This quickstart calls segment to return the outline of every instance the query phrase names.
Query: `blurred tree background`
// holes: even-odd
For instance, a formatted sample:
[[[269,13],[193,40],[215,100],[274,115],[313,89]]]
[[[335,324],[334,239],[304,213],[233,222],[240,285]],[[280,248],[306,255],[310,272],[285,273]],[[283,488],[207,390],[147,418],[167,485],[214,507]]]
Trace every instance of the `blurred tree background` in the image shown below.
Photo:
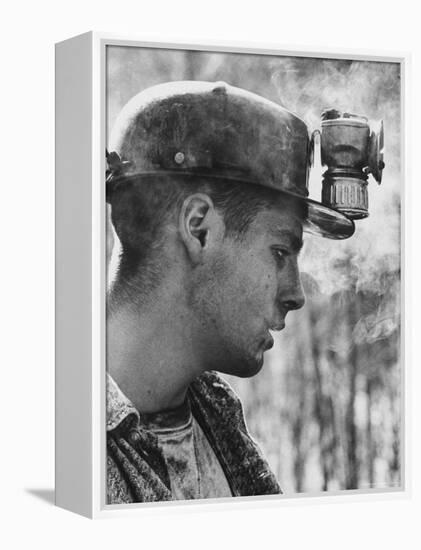
[[[400,75],[397,63],[262,55],[220,53],[127,47],[107,47],[107,131],[111,129],[116,116],[125,103],[141,90],[158,83],[176,80],[196,80],[221,81],[253,91],[281,104],[304,119],[311,129],[319,127],[321,111],[330,107],[367,116],[374,120],[383,119],[385,124],[385,168],[382,186],[369,184],[370,218],[357,223],[356,233],[349,241],[338,242],[307,235],[301,258],[302,278],[307,300],[304,309],[289,314],[286,329],[275,336],[275,346],[267,355],[262,372],[252,379],[228,379],[242,399],[249,429],[262,448],[286,493],[397,486],[401,484],[402,378],[400,358],[400,205],[402,190],[400,167],[401,133]],[[316,165],[310,178],[310,196],[320,200],[321,186],[321,167]]]

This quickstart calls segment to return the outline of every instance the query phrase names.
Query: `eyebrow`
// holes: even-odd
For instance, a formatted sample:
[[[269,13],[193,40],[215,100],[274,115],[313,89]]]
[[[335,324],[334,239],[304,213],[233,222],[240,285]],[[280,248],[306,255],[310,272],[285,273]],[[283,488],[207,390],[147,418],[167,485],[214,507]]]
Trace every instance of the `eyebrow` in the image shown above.
[[[287,238],[294,253],[299,253],[303,247],[304,243],[302,239],[298,237],[292,232],[288,230],[282,229],[273,228],[271,231],[272,235],[277,238],[281,237],[282,238]]]

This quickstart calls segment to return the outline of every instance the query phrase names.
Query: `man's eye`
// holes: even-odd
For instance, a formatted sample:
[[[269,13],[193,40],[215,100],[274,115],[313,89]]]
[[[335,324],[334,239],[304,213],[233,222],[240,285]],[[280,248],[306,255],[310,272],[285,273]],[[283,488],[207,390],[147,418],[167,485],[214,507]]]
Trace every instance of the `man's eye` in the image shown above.
[[[285,262],[286,257],[289,255],[289,251],[285,249],[279,248],[275,248],[274,250],[275,256],[279,265],[283,266]]]

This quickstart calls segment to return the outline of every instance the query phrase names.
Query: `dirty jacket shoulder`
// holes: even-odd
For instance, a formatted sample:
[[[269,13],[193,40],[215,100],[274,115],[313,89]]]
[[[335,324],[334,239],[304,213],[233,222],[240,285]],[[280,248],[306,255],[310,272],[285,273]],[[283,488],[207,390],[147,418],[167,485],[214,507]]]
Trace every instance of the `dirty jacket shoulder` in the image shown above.
[[[201,427],[220,462],[234,496],[246,496],[282,493],[279,485],[267,462],[256,443],[249,434],[244,419],[241,402],[229,385],[216,372],[209,372],[199,377],[189,388],[188,394],[193,415]],[[107,433],[107,504],[172,500],[169,475],[155,435],[144,429],[137,415],[129,415],[116,427]]]

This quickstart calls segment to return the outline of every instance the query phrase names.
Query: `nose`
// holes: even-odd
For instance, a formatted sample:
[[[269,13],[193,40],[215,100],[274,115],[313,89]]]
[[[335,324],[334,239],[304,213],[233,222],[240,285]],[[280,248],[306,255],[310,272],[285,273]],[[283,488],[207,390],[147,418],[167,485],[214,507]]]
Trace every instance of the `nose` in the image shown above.
[[[305,296],[300,277],[298,266],[294,265],[291,269],[286,279],[280,283],[281,288],[278,299],[281,307],[286,310],[297,310],[303,307],[305,303]]]
[[[288,310],[297,310],[303,307],[305,302],[305,298],[303,294],[301,297],[294,298],[289,300],[283,301],[283,307]]]

